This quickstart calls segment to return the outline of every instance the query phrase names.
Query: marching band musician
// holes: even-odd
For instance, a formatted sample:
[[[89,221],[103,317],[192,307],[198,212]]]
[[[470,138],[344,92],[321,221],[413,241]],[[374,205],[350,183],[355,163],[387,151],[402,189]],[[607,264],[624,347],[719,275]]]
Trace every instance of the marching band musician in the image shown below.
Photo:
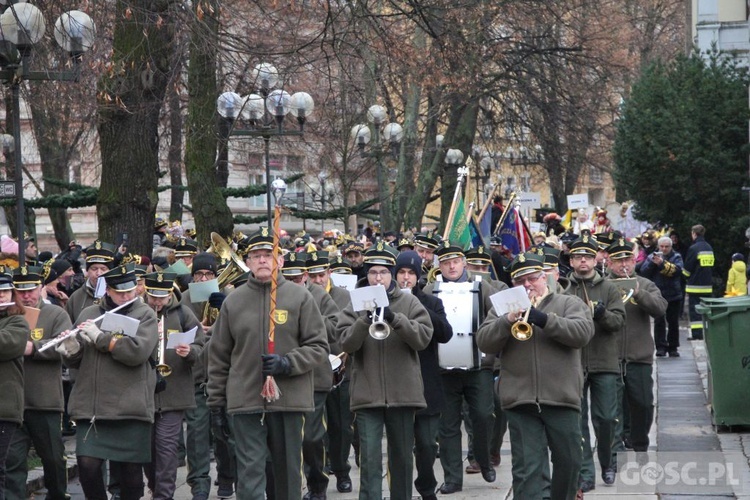
[[[434,465],[437,454],[437,442],[441,412],[445,404],[445,399],[440,378],[438,354],[438,343],[446,343],[453,337],[453,330],[447,319],[443,303],[438,297],[424,293],[418,286],[422,268],[422,258],[414,251],[407,250],[401,252],[396,260],[395,276],[397,284],[402,290],[409,290],[422,304],[428,312],[433,328],[433,335],[428,346],[418,352],[422,377],[424,384],[424,394],[427,407],[418,411],[415,417],[414,435],[415,441],[414,452],[417,475],[414,484],[419,494],[426,500],[434,500],[437,483],[434,472]]]
[[[564,293],[570,286],[570,281],[561,275],[559,266],[560,264],[560,260],[561,250],[548,246],[541,246],[536,249],[536,254],[543,256],[543,269],[548,278],[548,287],[550,287],[551,283],[555,283],[554,291],[558,293]]]
[[[86,308],[99,302],[95,295],[98,278],[109,271],[113,264],[116,249],[114,245],[96,240],[91,246],[86,249],[86,274],[87,278],[85,284],[73,293],[70,297],[65,308],[73,323],[78,323],[78,317],[85,308]]]
[[[193,261],[198,253],[198,243],[194,240],[182,237],[175,242],[174,250],[174,256],[177,261],[181,260],[187,267],[192,269]],[[186,291],[188,288],[191,276],[195,276],[193,271],[190,276],[186,275],[182,275],[177,277],[176,281],[181,291]]]
[[[440,460],[444,470],[445,482],[440,489],[441,494],[449,494],[461,491],[463,486],[461,432],[461,418],[462,406],[465,398],[469,408],[469,417],[472,423],[474,458],[479,465],[483,479],[488,482],[495,482],[496,474],[490,459],[490,434],[494,419],[493,374],[495,355],[482,355],[480,367],[471,369],[446,369],[442,371],[441,378],[446,399],[446,405],[441,417],[439,434],[440,448]],[[460,283],[469,281],[464,253],[461,248],[444,239],[436,252],[443,281]],[[490,296],[500,289],[496,289],[483,280],[480,283],[482,305],[485,312],[492,308]],[[425,288],[425,293],[434,294],[435,287],[433,283]],[[508,287],[500,282],[501,290]],[[478,324],[485,318],[480,317]]]
[[[467,251],[465,254],[467,271],[471,280],[476,276],[482,276],[482,281],[486,280],[492,287],[499,291],[506,288],[506,284],[502,284],[500,280],[492,278],[491,270],[492,262],[491,256],[484,247],[480,245]]]
[[[328,483],[328,476],[325,471],[326,462],[325,451],[325,403],[332,386],[332,373],[330,359],[326,359],[314,368],[314,411],[306,414],[304,423],[303,454],[303,460],[308,492],[305,496],[306,499],[325,500]],[[290,252],[285,255],[282,273],[285,279],[298,285],[306,287],[313,297],[325,323],[328,345],[334,343],[336,339],[336,327],[339,310],[330,295],[320,286],[313,284],[307,284],[307,264],[308,254],[301,252]],[[314,261],[318,260],[317,252],[312,252],[310,256]]]
[[[266,459],[268,452],[273,458],[273,471],[277,499],[301,498],[302,445],[304,414],[314,410],[312,369],[327,359],[328,349],[324,322],[312,296],[306,289],[291,284],[278,272],[276,294],[274,352],[268,353],[270,324],[271,290],[273,266],[273,238],[266,227],[249,237],[247,248],[251,274],[246,283],[226,297],[213,330],[209,347],[208,380],[208,401],[214,430],[229,435],[230,417],[237,461],[237,495],[238,499],[263,498],[266,486]],[[279,400],[266,401],[260,394],[267,377],[273,377],[279,388]],[[284,263],[280,257],[277,262],[279,269]]]
[[[211,432],[211,424],[206,392],[208,343],[212,328],[204,325],[206,344],[200,356],[201,360],[193,365],[195,408],[187,409],[184,414],[186,422],[186,456],[188,468],[187,482],[190,486],[193,498],[197,500],[207,500],[211,489],[210,466]],[[221,499],[233,495],[236,476],[233,452],[229,441],[220,435],[213,440],[214,455],[216,459],[216,469],[218,485],[217,494]],[[195,254],[192,259],[191,276],[192,282],[197,283],[209,281],[217,277],[218,267],[216,256],[207,252]],[[206,302],[192,302],[189,290],[182,292],[180,302],[190,308],[199,321],[203,321]],[[209,298],[209,306],[219,309],[226,295],[221,292],[215,292]]]
[[[632,299],[626,302],[626,321],[620,336],[621,347],[620,358],[622,378],[618,382],[618,423],[613,452],[613,460],[616,464],[616,452],[625,450],[623,438],[628,437],[635,451],[647,451],[649,444],[648,436],[653,420],[653,359],[655,351],[654,339],[651,334],[651,317],[656,318],[664,315],[668,304],[655,284],[649,279],[635,275],[635,263],[634,244],[621,237],[607,248],[610,262],[609,268],[612,278],[634,278],[636,283],[632,293]],[[629,430],[629,436],[623,435],[623,427]],[[623,412],[627,408],[627,421]]]
[[[217,277],[218,267],[218,263],[215,255],[207,252],[202,252],[191,257],[191,274],[190,281],[195,282],[204,282],[212,280]],[[206,302],[193,302],[190,294],[190,290],[186,288],[181,294],[181,303],[186,305],[191,308],[195,315],[200,321],[204,320],[203,316]],[[222,306],[219,302],[218,307]]]
[[[477,333],[477,341],[482,351],[500,353],[500,376],[502,392],[498,392],[507,417],[511,443],[513,488],[514,498],[520,500],[544,498],[545,478],[550,450],[553,466],[551,485],[551,499],[572,499],[576,497],[581,460],[580,406],[581,402],[581,360],[579,351],[593,337],[594,331],[589,308],[578,299],[549,290],[543,267],[543,258],[534,252],[519,254],[512,262],[510,268],[514,285],[524,287],[532,301],[526,320],[532,325],[533,335],[525,342],[512,337],[512,327],[522,316],[522,312],[516,311],[499,316],[493,307]]]
[[[579,297],[591,308],[595,330],[593,340],[581,350],[584,381],[581,409],[581,428],[583,439],[583,461],[581,471],[580,488],[584,493],[595,488],[595,470],[589,428],[589,390],[591,394],[590,402],[591,418],[597,440],[597,453],[602,472],[602,479],[607,486],[613,484],[616,477],[616,464],[612,464],[612,450],[617,416],[616,391],[617,378],[620,372],[618,351],[620,331],[625,326],[625,308],[617,287],[598,273],[595,267],[598,244],[588,231],[584,230],[582,235],[570,245],[570,261],[573,271],[568,277],[572,284],[566,293]]]
[[[365,253],[364,263],[367,279],[359,281],[358,286],[382,285],[387,290],[389,306],[377,310],[390,330],[390,334],[381,339],[374,338],[368,333],[373,321],[372,312],[354,311],[350,305],[341,312],[337,328],[343,350],[353,356],[350,397],[359,432],[361,473],[359,500],[382,500],[382,435],[385,427],[388,444],[388,463],[390,498],[397,500],[412,499],[414,420],[416,411],[426,406],[423,391],[423,384],[417,352],[428,346],[433,330],[429,315],[416,297],[401,291],[392,277],[396,262],[395,249],[380,241]]]
[[[342,357],[343,373],[339,371],[334,385],[326,397],[325,410],[328,438],[328,455],[331,461],[331,471],[336,477],[336,488],[340,494],[352,491],[352,481],[350,475],[349,454],[352,444],[353,435],[352,428],[354,417],[349,407],[349,371],[352,367],[348,356],[342,354],[341,343],[335,331],[333,339],[329,333],[328,346],[331,354]],[[333,285],[331,278],[331,267],[328,251],[311,252],[305,263],[307,267],[307,276],[309,284],[319,286],[331,297],[333,304],[336,308],[336,318],[331,320],[335,327],[338,323],[338,313],[351,303],[351,298],[348,292],[342,288]],[[323,307],[319,310],[325,315]]]
[[[4,500],[6,488],[6,473],[5,466],[9,448],[13,437],[19,426],[23,424],[24,412],[24,374],[23,359],[29,337],[29,327],[24,317],[24,307],[20,304],[13,304],[13,283],[9,268],[0,265],[0,392],[3,396],[0,400],[0,500]]]
[[[353,274],[357,275],[359,280],[366,277],[363,254],[365,250],[363,243],[352,241],[344,244],[340,249],[341,254],[349,263]]]
[[[64,405],[61,374],[62,364],[60,354],[52,349],[39,353],[39,349],[51,339],[71,327],[70,318],[62,308],[44,302],[41,297],[43,274],[48,268],[22,266],[14,270],[13,279],[15,290],[15,300],[26,308],[39,308],[39,315],[36,323],[31,330],[24,354],[24,366],[25,406],[23,426],[15,432],[6,463],[6,498],[26,499],[27,463],[28,452],[32,444],[42,462],[44,473],[44,483],[47,490],[47,498],[55,500],[65,500],[67,487],[65,451],[62,439],[61,419]]]
[[[344,493],[352,491],[352,482],[350,476],[351,465],[347,462],[353,439],[353,415],[350,409],[349,391],[351,362],[349,357],[342,351],[339,339],[329,343],[330,354],[342,356],[342,370],[337,375],[338,379],[326,399],[326,410],[328,442],[328,455],[330,459],[331,471],[337,478],[337,492]],[[351,303],[350,295],[345,289],[333,285],[330,275],[333,267],[345,274],[351,274],[351,270],[346,262],[339,256],[330,261],[328,251],[312,252],[306,262],[309,282],[322,287],[331,297],[340,312]]]
[[[178,464],[178,437],[182,430],[182,423],[184,411],[195,407],[194,385],[192,369],[199,357],[204,343],[203,329],[191,309],[179,301],[178,292],[173,285],[177,274],[158,272],[143,275],[147,305],[157,313],[159,340],[156,363],[169,366],[171,371],[166,380],[166,389],[155,394],[155,410],[151,456],[151,462],[144,467],[153,499],[166,500],[173,498]],[[190,344],[180,343],[173,349],[165,349],[170,333],[187,332],[193,328],[197,328],[194,341]]]
[[[86,308],[79,316],[81,343],[76,335],[62,334],[67,336],[56,348],[69,366],[80,370],[70,398],[69,411],[77,426],[76,450],[80,481],[87,499],[106,500],[107,495],[101,470],[104,459],[109,461],[120,469],[120,495],[123,500],[139,499],[143,494],[142,464],[151,461],[151,434],[154,412],[155,371],[150,364],[150,359],[157,346],[157,319],[153,310],[136,297],[136,281],[133,263],[116,267],[103,275],[106,281],[106,293],[100,304]],[[116,313],[140,321],[133,337],[118,332],[102,331],[92,319],[123,305]]]
[[[419,284],[422,289],[426,285],[428,276],[433,267],[434,261],[434,254],[437,249],[439,244],[432,231],[429,231],[423,234],[417,234],[414,238],[414,248],[422,260],[422,283]]]

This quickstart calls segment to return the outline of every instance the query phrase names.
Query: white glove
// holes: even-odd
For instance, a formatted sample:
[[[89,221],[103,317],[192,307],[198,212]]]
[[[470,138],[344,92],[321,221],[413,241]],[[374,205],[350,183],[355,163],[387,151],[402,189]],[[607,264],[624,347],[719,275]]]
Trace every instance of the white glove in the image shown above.
[[[78,353],[81,349],[81,345],[75,337],[75,335],[71,335],[66,337],[63,341],[55,346],[55,350],[63,356],[66,357],[70,357]]]
[[[102,333],[102,332],[96,325],[93,321],[87,321],[78,327],[91,342],[95,344],[97,339]]]

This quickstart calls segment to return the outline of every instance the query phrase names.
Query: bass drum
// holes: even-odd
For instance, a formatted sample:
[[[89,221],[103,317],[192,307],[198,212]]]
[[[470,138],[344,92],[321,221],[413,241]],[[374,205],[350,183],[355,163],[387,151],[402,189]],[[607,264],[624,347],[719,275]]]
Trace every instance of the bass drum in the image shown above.
[[[450,341],[444,344],[438,344],[439,366],[444,369],[462,369],[466,370],[479,368],[481,363],[481,354],[475,340],[475,333],[478,329],[479,323],[481,298],[480,287],[481,283],[477,281],[460,283],[444,282],[437,281],[434,290],[443,303],[447,318],[453,330],[453,336]]]

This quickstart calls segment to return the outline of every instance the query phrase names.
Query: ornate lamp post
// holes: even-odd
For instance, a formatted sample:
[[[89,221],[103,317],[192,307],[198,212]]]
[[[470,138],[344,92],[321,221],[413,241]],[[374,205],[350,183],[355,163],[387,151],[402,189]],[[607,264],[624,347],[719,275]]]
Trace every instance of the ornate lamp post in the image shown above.
[[[75,10],[63,13],[56,21],[54,27],[54,37],[56,41],[70,57],[73,64],[72,71],[34,71],[29,69],[29,61],[32,47],[43,38],[46,28],[46,23],[42,12],[34,5],[27,3],[16,3],[5,0],[1,4],[8,4],[0,17],[0,78],[11,89],[11,109],[6,111],[6,118],[10,111],[13,142],[13,146],[5,145],[4,150],[12,151],[15,175],[16,217],[16,231],[19,242],[19,265],[25,265],[24,219],[25,211],[23,195],[23,182],[20,128],[20,87],[23,80],[36,81],[77,81],[80,75],[79,63],[82,55],[93,46],[95,38],[95,26],[90,17],[82,11]]]
[[[217,112],[227,122],[230,136],[241,136],[258,137],[264,139],[265,172],[267,188],[266,199],[269,228],[273,220],[271,207],[272,183],[270,172],[270,141],[272,137],[289,136],[302,136],[304,132],[304,124],[314,108],[314,101],[307,92],[298,92],[291,95],[283,89],[274,89],[279,83],[278,70],[269,63],[260,63],[253,69],[253,76],[258,88],[258,94],[253,93],[244,97],[234,92],[224,92],[217,100]],[[290,113],[297,119],[298,129],[285,129],[285,116]],[[238,120],[242,125],[241,129],[233,127]]]
[[[386,209],[385,201],[390,195],[388,188],[388,177],[382,160],[386,154],[390,154],[392,158],[398,159],[400,144],[404,134],[403,128],[400,124],[393,122],[383,125],[386,118],[386,109],[379,105],[373,105],[368,109],[367,118],[372,127],[363,123],[354,125],[351,130],[351,136],[358,148],[362,158],[375,158],[377,163],[377,179],[380,198],[380,210],[381,232],[393,229],[387,226],[390,224],[390,216]],[[381,134],[385,142],[381,144]],[[372,139],[372,144],[368,145]]]

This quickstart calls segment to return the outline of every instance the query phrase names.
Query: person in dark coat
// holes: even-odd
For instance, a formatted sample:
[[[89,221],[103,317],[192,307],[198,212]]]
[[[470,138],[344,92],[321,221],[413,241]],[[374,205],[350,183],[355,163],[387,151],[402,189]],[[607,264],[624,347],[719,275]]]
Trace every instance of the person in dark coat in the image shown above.
[[[427,407],[417,412],[415,419],[415,463],[417,471],[417,477],[414,482],[416,489],[424,499],[435,499],[437,483],[434,473],[434,464],[437,454],[437,438],[439,427],[440,414],[445,403],[438,359],[438,343],[446,343],[453,337],[453,330],[448,320],[441,300],[436,296],[425,294],[417,285],[420,279],[422,259],[416,251],[404,251],[397,257],[395,270],[397,285],[404,291],[409,291],[418,299],[428,312],[433,328],[433,336],[427,347],[418,352],[424,384],[424,394]]]

